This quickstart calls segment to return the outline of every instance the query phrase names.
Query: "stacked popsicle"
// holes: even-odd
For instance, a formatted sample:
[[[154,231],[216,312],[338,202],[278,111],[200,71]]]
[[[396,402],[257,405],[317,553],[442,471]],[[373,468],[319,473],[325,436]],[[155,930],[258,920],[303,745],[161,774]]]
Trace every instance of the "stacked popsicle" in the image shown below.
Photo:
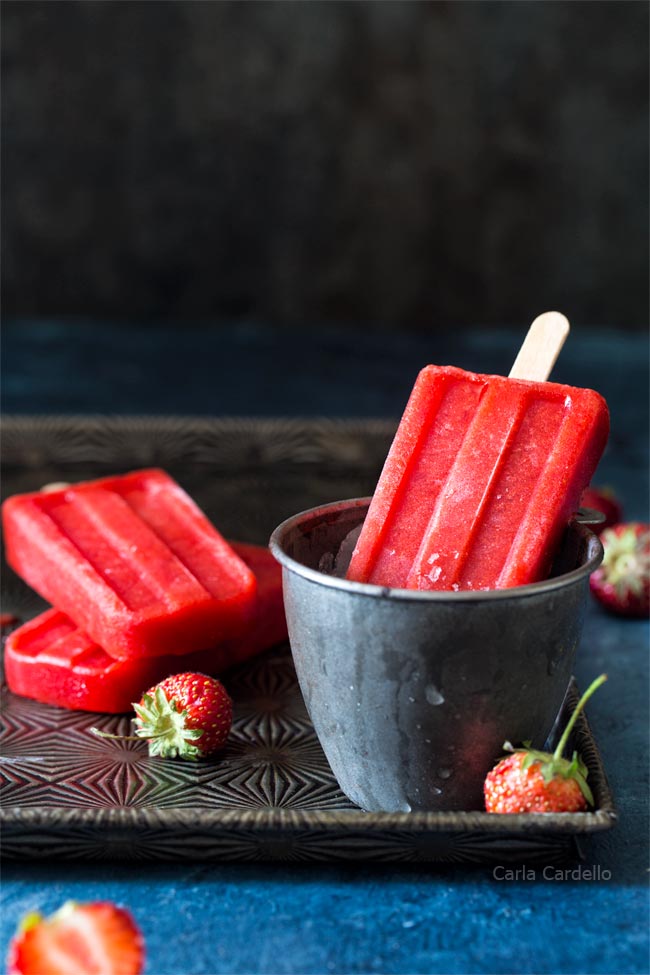
[[[214,675],[286,638],[280,568],[266,548],[227,542],[177,483],[163,471],[154,469],[8,498],[3,507],[6,559],[18,574],[55,607],[11,633],[4,648],[7,682],[11,690],[43,702],[76,709],[115,712],[127,711],[143,690],[173,672],[190,669]]]

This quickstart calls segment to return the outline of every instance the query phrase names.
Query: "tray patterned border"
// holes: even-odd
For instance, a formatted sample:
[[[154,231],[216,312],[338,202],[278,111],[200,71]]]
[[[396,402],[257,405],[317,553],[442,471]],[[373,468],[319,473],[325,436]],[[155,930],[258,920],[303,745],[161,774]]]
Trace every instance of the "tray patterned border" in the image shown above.
[[[576,853],[577,838],[612,827],[617,819],[599,752],[584,715],[575,727],[575,744],[587,763],[596,800],[596,811],[579,815],[494,816],[478,811],[438,813],[366,813],[354,807],[338,788],[317,741],[298,688],[287,646],[266,654],[228,675],[236,706],[234,729],[225,752],[217,761],[188,766],[147,759],[142,743],[108,743],[87,735],[91,723],[125,731],[129,719],[63,711],[5,694],[0,745],[2,854],[10,858],[123,858],[143,860],[360,860],[387,862],[459,862],[559,861]],[[210,501],[247,486],[265,499],[265,515],[276,524],[283,504],[295,507],[297,497],[305,497],[304,508],[323,500],[327,490],[349,485],[348,497],[362,493],[378,472],[395,427],[390,421],[253,420],[196,418],[14,417],[3,421],[2,454],[8,492],[55,480],[155,464],[186,472]],[[25,617],[39,610],[40,602],[7,572],[2,585],[10,609]],[[265,541],[268,525],[242,520],[250,528],[249,541]],[[576,702],[574,688],[566,704]]]

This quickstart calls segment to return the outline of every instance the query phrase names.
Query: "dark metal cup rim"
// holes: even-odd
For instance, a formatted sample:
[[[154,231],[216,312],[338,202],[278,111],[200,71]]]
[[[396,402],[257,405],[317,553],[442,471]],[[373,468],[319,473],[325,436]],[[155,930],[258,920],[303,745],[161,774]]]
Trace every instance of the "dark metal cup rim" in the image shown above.
[[[359,582],[327,574],[305,565],[288,555],[283,546],[290,532],[297,526],[306,520],[314,521],[320,518],[333,516],[351,507],[362,508],[370,504],[371,498],[367,497],[333,502],[308,509],[297,513],[280,523],[272,533],[269,543],[270,550],[278,562],[289,570],[315,583],[326,587],[376,598],[422,602],[474,602],[524,598],[554,591],[576,583],[592,573],[599,565],[604,555],[602,543],[586,524],[577,519],[572,522],[572,527],[588,539],[590,555],[583,564],[569,572],[527,585],[493,590],[430,591],[385,587],[373,584]]]

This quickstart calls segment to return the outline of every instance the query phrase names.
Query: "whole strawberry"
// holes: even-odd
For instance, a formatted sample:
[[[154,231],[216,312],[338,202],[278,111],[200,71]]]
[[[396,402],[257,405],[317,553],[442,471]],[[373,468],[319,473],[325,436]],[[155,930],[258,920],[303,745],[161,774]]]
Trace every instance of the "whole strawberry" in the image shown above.
[[[616,614],[632,617],[646,617],[650,615],[650,525],[646,523],[630,522],[617,524],[602,532],[600,538],[604,548],[604,557],[600,566],[590,577],[591,592],[605,608]]]
[[[232,701],[222,683],[218,679],[197,673],[181,673],[166,678],[146,692],[139,703],[133,705],[136,713],[135,724],[135,738],[148,740],[149,756],[176,757],[193,760],[205,757],[219,750],[226,742],[232,723]],[[123,740],[133,740],[133,736],[122,736],[109,734],[93,727],[92,732],[102,737]]]
[[[168,677],[144,694],[139,704],[133,706],[136,713],[136,736],[148,739],[150,756],[179,757],[193,759],[204,757],[218,751],[226,742],[232,723],[232,702],[222,683],[217,679],[198,673],[184,673]]]
[[[608,527],[621,521],[623,517],[623,512],[621,504],[613,489],[608,487],[594,487],[590,486],[584,490],[580,500],[580,506],[587,509],[591,509],[601,513],[604,517],[603,521],[590,527],[595,534],[599,535]]]
[[[7,960],[7,975],[115,975],[140,975],[144,960],[144,945],[142,936],[130,913],[109,901],[80,904],[70,901],[48,918],[36,913],[28,914],[22,921],[16,934],[10,943]]]
[[[590,686],[582,696],[567,725],[554,753],[546,753],[526,748],[515,749],[506,741],[504,749],[513,753],[502,760],[487,774],[484,785],[485,809],[492,813],[526,813],[581,812],[593,804],[593,796],[586,781],[588,773],[586,767],[575,751],[570,761],[562,756],[573,727],[587,700],[606,679],[606,675],[601,675]]]

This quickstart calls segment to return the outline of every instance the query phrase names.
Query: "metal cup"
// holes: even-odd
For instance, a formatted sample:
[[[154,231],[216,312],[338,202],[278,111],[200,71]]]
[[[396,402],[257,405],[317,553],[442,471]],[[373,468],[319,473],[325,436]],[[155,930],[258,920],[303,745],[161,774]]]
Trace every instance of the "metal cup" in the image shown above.
[[[283,587],[291,648],[301,690],[318,738],[341,788],[350,799],[367,811],[453,810],[483,808],[482,787],[486,773],[501,755],[504,740],[542,747],[551,732],[568,687],[586,609],[589,575],[602,560],[602,544],[586,526],[574,520],[568,529],[550,579],[526,586],[483,592],[431,592],[387,588],[343,579],[345,560],[331,574],[340,548],[352,550],[350,534],[361,527],[370,499],[353,499],[325,505],[297,514],[277,526],[269,545],[283,568]]]

